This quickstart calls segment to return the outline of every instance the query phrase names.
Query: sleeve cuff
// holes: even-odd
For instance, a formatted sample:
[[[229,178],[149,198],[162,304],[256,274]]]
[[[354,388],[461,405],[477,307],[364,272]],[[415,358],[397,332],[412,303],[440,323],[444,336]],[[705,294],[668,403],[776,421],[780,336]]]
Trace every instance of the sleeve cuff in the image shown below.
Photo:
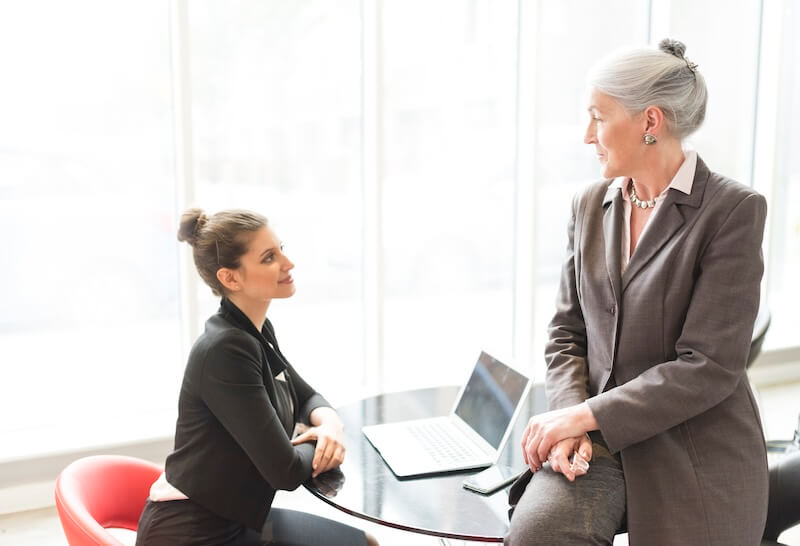
[[[619,426],[615,427],[609,426],[612,419],[610,415],[611,411],[609,407],[610,403],[609,399],[601,394],[585,400],[593,414],[598,426],[598,429],[602,435],[610,452],[614,454],[620,451],[624,446],[619,434]]]
[[[305,482],[310,478],[313,471],[312,465],[315,451],[315,443],[307,442],[295,446],[295,450],[302,462],[302,467],[304,470],[304,477],[302,481]],[[296,487],[302,484],[298,483]]]

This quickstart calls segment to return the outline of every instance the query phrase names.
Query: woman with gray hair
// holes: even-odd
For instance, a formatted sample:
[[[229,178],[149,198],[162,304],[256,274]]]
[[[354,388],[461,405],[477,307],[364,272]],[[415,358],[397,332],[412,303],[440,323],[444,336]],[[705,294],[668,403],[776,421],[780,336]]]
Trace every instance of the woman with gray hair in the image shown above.
[[[657,49],[635,49],[601,61],[589,76],[589,120],[584,142],[594,146],[604,177],[575,196],[568,228],[568,246],[546,350],[546,387],[550,411],[529,419],[521,444],[529,471],[513,485],[509,499],[514,509],[506,544],[612,544],[615,533],[627,527],[630,545],[759,545],[766,516],[768,482],[766,452],[757,407],[744,370],[758,305],[763,267],[761,247],[766,215],[766,200],[750,188],[710,171],[699,156],[681,144],[704,120],[707,91],[698,67],[684,56],[684,44],[664,39]]]

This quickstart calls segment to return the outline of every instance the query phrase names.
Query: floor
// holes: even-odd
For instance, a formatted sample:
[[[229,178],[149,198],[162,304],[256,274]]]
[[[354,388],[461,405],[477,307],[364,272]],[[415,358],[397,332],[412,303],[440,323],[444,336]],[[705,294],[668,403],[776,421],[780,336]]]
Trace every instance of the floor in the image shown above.
[[[373,534],[383,546],[468,546],[475,543],[463,543],[459,541],[446,542],[435,538],[403,532],[352,518],[317,500],[301,488],[294,492],[279,494],[276,498],[276,505],[291,508],[303,509],[325,517],[339,519],[360,527]],[[66,546],[55,508],[44,509],[0,516],[0,546]],[[759,389],[758,395],[768,439],[789,439],[798,423],[798,412],[800,408],[800,382]],[[800,546],[800,526],[796,526],[783,534],[780,540],[790,546]],[[135,538],[132,532],[118,531],[118,537],[126,544],[133,544]],[[623,546],[627,544],[625,537],[619,537],[614,546]]]

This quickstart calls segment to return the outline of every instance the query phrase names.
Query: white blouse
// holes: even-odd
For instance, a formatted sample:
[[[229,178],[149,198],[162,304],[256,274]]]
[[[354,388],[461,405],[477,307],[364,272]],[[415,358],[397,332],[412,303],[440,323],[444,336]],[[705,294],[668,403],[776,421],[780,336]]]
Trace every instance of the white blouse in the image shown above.
[[[640,242],[645,232],[660,209],[662,203],[670,188],[675,189],[689,195],[693,185],[693,181],[696,169],[697,155],[694,150],[684,150],[685,159],[668,186],[655,199],[655,207],[646,221],[645,225],[639,237]],[[632,206],[629,194],[631,179],[626,177],[618,177],[609,185],[610,189],[617,188],[621,189],[624,209],[623,215],[624,223],[622,233],[621,258],[621,274],[625,271],[629,263],[631,254],[630,249],[630,222]]]

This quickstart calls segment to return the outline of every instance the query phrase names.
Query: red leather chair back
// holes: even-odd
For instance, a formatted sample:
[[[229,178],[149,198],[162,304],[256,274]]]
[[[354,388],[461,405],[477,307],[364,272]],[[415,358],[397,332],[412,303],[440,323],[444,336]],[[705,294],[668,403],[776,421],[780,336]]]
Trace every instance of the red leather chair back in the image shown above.
[[[56,483],[55,495],[56,505],[61,523],[70,546],[122,546],[124,545],[107,531],[107,527],[123,528],[135,531],[152,483],[156,481],[163,470],[159,465],[136,458],[116,455],[99,455],[78,459],[66,467],[60,474]]]

